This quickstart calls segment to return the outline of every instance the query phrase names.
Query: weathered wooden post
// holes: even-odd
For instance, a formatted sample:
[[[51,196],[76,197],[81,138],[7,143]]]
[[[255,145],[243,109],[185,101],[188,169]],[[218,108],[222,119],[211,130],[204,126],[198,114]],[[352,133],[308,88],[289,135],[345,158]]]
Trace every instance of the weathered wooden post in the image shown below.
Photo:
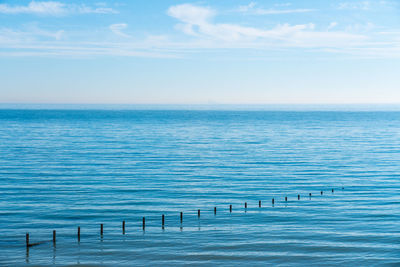
[[[200,209],[198,209],[198,218],[200,218]]]
[[[55,246],[56,242],[56,230],[53,230],[53,246]]]
[[[272,200],[272,205],[274,205],[275,201],[273,197]]]
[[[261,200],[259,200],[259,208],[261,208]]]
[[[162,215],[162,229],[164,229],[165,223],[165,217],[163,213]]]
[[[245,209],[247,209],[247,202],[245,202]]]
[[[122,233],[125,234],[125,221],[122,221]]]
[[[103,224],[101,224],[100,227],[100,235],[103,236]]]
[[[78,242],[80,242],[80,227],[78,226],[77,230],[77,234]]]
[[[180,212],[180,222],[182,225],[183,219],[183,212]]]
[[[218,208],[214,207],[214,215],[216,215],[217,209]]]
[[[142,224],[143,232],[145,229],[145,217],[143,217]]]
[[[232,213],[232,205],[230,205],[230,213]]]
[[[287,203],[287,196],[285,196],[285,200]]]
[[[298,195],[298,200],[300,200],[300,195]]]
[[[323,195],[323,191],[321,191],[320,194]]]
[[[29,233],[26,233],[26,247],[28,248],[30,244],[29,241]]]

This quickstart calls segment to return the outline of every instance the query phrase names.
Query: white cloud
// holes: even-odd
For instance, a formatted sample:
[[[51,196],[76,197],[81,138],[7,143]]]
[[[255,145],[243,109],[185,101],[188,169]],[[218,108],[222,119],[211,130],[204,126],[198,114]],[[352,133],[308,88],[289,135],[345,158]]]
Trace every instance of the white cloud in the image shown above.
[[[171,45],[168,44],[168,39],[164,36],[148,36],[145,40],[121,39],[110,39],[105,42],[104,33],[97,36],[97,33],[92,35],[86,34],[86,38],[83,39],[80,32],[69,32],[68,34],[63,30],[52,31],[41,28],[36,23],[27,25],[22,29],[17,30],[8,28],[0,27],[0,57],[47,56],[54,57],[65,56],[86,57],[110,55],[115,56],[143,57],[150,58],[174,58],[178,57],[176,52],[170,51]],[[123,23],[110,25],[110,29],[121,30],[125,27]],[[77,34],[80,39],[76,39]]]
[[[363,1],[359,2],[343,2],[338,4],[338,9],[350,9],[365,10],[369,10],[371,7],[371,3],[368,1]]]
[[[282,14],[303,13],[315,11],[314,9],[265,9],[256,7],[256,3],[255,2],[251,2],[247,5],[243,6],[239,6],[239,7],[237,11],[242,13],[246,13],[256,15],[267,15]],[[280,7],[286,7],[292,5],[289,3],[282,3],[280,4],[275,4],[275,6]]]
[[[183,5],[178,5],[170,7],[167,12],[170,16],[174,17],[184,22],[189,24],[200,25],[205,23],[209,20],[214,16],[216,12],[212,9],[210,8],[197,6],[189,4],[181,4]]]
[[[293,46],[312,47],[325,46],[330,47],[340,43],[350,45],[354,42],[363,41],[366,37],[354,34],[337,32],[323,32],[315,31],[315,25],[311,23],[294,25],[284,24],[279,24],[271,29],[263,29],[251,27],[247,27],[235,24],[219,23],[213,23],[213,17],[217,14],[213,9],[188,4],[172,6],[168,11],[169,15],[179,20],[181,23],[178,28],[187,34],[193,35],[211,40],[221,40],[230,43],[230,45],[235,45],[242,46],[245,42],[252,41],[256,41],[264,45],[278,42],[282,46]]]
[[[66,5],[62,3],[58,2],[48,1],[50,2],[38,2],[32,1],[26,6],[11,6],[7,4],[0,4],[0,13],[13,14],[27,13],[38,14],[55,15],[59,15],[65,13],[66,9],[65,10]]]
[[[243,6],[239,6],[238,11],[241,12],[248,12],[250,10],[255,7],[256,3],[255,2],[251,2],[247,5]]]
[[[238,23],[220,22],[217,18],[217,11],[209,7],[185,4],[172,6],[166,12],[178,21],[175,26],[182,34],[178,37],[162,35],[154,36],[150,35],[141,39],[125,34],[128,27],[127,23],[116,23],[92,32],[70,31],[65,31],[48,26],[44,29],[35,24],[15,30],[0,27],[0,56],[94,56],[103,55],[149,57],[180,57],[204,51],[238,49],[259,51],[292,50],[302,48],[307,50],[328,53],[338,53],[361,56],[391,57],[400,58],[400,42],[397,30],[384,29],[391,34],[383,32],[381,27],[379,33],[364,30],[374,27],[371,25],[353,25],[346,28],[344,24],[340,26],[346,30],[338,31],[337,22],[332,22],[326,25],[316,25],[312,23],[305,23],[293,25],[286,23],[282,23],[266,28],[255,26],[243,26]]]
[[[397,0],[392,1],[380,0],[365,0],[363,1],[342,2],[341,2],[336,5],[336,8],[340,10],[355,10],[370,11],[374,11],[387,8],[388,9],[398,8],[399,1]]]
[[[7,43],[11,44],[24,43],[28,43],[34,41],[40,40],[42,41],[55,40],[57,41],[62,40],[64,34],[64,30],[51,31],[42,29],[43,28],[38,27],[34,24],[29,25],[25,31],[19,30],[13,30],[6,28],[0,28],[0,45]]]
[[[338,24],[337,22],[331,22],[328,27],[327,30],[330,30],[336,27]]]
[[[292,4],[290,3],[278,3],[273,6],[289,6]]]
[[[362,24],[358,23],[349,25],[346,27],[346,31],[350,32],[353,31],[362,32],[366,32],[370,31],[376,27],[373,23],[369,22]]]
[[[90,7],[85,5],[81,5],[67,4],[59,2],[53,1],[32,1],[27,5],[16,5],[0,4],[0,13],[7,14],[24,14],[47,15],[56,16],[70,14],[75,13],[79,14],[98,13],[102,14],[109,13],[118,13],[111,8],[103,7]]]
[[[123,32],[121,31],[124,30],[126,28],[127,28],[128,25],[124,23],[119,23],[117,24],[113,24],[109,26],[109,29],[114,33],[117,35],[124,37],[130,37],[130,35],[126,34]]]
[[[303,13],[315,11],[314,9],[286,9],[282,10],[274,9],[255,9],[253,12],[253,14],[260,15],[265,15],[280,14],[284,14],[299,13]]]

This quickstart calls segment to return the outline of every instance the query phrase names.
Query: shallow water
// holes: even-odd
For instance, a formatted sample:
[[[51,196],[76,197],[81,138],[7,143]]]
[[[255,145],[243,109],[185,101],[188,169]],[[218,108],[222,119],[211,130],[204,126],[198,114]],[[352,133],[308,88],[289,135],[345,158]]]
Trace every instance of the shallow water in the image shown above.
[[[197,266],[336,265],[340,264],[345,266],[400,265],[400,112],[282,111],[193,111],[155,110],[151,111],[129,110],[3,110],[0,114],[0,266],[89,264],[99,266],[175,266],[192,264]],[[25,233],[30,232],[31,243],[51,240],[53,229],[58,231],[56,247],[50,242],[32,247],[27,251],[25,247]],[[81,226],[81,242],[77,243],[76,230]],[[121,223],[126,220],[126,235],[121,234]],[[104,236],[99,236],[100,223],[104,223]],[[142,230],[142,216],[146,216],[146,231]],[[161,226],[162,213],[166,216],[164,230]],[[197,209],[201,209],[201,218],[197,217]],[[178,218],[183,211],[183,224]],[[258,207],[258,200],[262,200],[262,208]],[[215,205],[218,214],[212,213]],[[275,206],[270,202],[275,197]],[[230,203],[234,211],[229,212]]]

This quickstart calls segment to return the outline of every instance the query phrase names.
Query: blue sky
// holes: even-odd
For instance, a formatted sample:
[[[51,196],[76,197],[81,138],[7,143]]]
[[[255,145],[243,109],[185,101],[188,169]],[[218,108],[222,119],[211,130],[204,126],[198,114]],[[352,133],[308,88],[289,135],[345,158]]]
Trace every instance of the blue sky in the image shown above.
[[[367,1],[316,1],[305,0],[287,1],[188,1],[149,0],[145,1],[0,1],[0,103],[113,103],[136,104],[268,104],[291,103],[309,104],[318,103],[400,103],[400,1],[385,0]]]

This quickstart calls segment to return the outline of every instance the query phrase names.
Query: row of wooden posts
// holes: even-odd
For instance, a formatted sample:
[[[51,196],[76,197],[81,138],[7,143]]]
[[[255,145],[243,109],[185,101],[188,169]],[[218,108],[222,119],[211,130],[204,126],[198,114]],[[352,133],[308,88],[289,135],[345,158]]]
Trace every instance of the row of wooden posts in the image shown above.
[[[26,233],[26,246],[27,248],[38,245],[43,243],[45,242],[30,243],[30,239],[29,233]],[[161,224],[163,230],[165,227],[165,216],[163,213],[161,219]],[[79,243],[80,241],[80,237],[81,229],[79,225],[77,228],[77,239]],[[146,226],[146,219],[144,216],[142,219],[142,227],[143,231],[145,230]],[[52,241],[55,246],[56,243],[56,230],[53,230],[53,236]],[[125,221],[122,221],[122,233],[125,234]],[[100,224],[100,235],[103,236],[103,224]],[[183,212],[180,212],[180,223],[183,223]],[[258,207],[261,208],[262,206],[262,202],[260,199],[258,202]],[[218,214],[217,213],[217,207],[214,207],[214,215]],[[232,213],[232,205],[229,205],[229,212]],[[200,218],[200,209],[198,209],[197,212],[198,218]],[[275,203],[275,198],[272,198],[272,205],[276,204]],[[247,202],[244,203],[244,208],[247,209]],[[300,200],[300,194],[298,194],[296,199]],[[287,196],[285,196],[285,197],[285,202],[289,201]],[[309,197],[311,198],[313,193],[309,193]],[[331,189],[331,192],[334,193],[334,189]],[[320,194],[323,195],[323,191],[320,191]],[[344,187],[342,187],[343,191]]]

